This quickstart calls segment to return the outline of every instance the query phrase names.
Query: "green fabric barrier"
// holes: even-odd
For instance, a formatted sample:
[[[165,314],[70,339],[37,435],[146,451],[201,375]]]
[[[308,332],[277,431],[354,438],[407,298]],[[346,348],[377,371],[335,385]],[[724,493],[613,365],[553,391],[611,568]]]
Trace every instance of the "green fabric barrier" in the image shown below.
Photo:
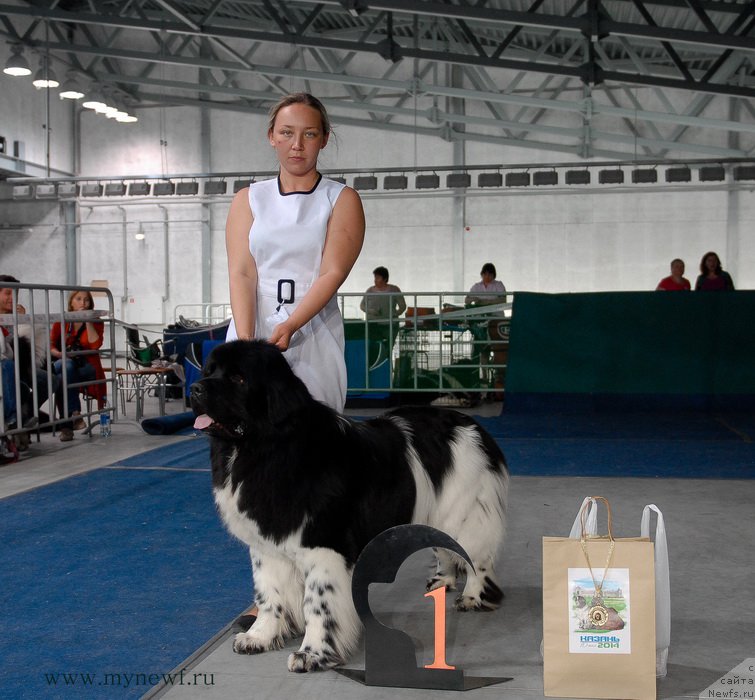
[[[517,293],[513,303],[510,347],[506,383],[506,393],[625,394],[755,394],[755,291],[717,292],[626,292],[559,294]]]

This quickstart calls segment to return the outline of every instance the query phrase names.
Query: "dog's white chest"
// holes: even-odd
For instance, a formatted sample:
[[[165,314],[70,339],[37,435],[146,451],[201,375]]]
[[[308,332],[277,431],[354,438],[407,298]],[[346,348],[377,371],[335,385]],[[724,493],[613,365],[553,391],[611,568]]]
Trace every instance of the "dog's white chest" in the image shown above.
[[[284,554],[295,560],[301,551],[301,536],[303,529],[303,524],[298,530],[287,537],[281,542],[277,543],[262,534],[256,521],[247,513],[240,510],[239,505],[239,495],[242,490],[242,484],[234,491],[231,486],[229,478],[221,489],[214,489],[214,500],[225,525],[232,534],[247,545],[253,550],[260,553],[273,552]]]

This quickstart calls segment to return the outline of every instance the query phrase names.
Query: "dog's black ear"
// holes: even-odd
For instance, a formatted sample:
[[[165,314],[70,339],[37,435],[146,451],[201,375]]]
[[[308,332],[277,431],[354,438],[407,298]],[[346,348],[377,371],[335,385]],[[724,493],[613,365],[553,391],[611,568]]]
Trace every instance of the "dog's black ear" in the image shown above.
[[[268,415],[270,422],[275,425],[282,425],[290,421],[294,415],[308,408],[313,400],[302,380],[294,374],[284,359],[285,368],[281,367],[279,371],[272,372],[267,383],[267,393]]]

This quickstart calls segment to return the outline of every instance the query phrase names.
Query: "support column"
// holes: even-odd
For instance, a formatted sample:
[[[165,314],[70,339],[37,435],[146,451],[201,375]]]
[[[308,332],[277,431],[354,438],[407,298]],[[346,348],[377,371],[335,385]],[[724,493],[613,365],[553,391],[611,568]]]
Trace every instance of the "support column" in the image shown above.
[[[464,282],[465,247],[466,207],[466,191],[462,190],[453,197],[452,244],[453,262],[452,291],[462,291],[466,289]],[[465,140],[456,138],[453,142],[453,166],[462,166],[466,165],[465,152]],[[450,69],[450,83],[452,87],[462,87],[463,83],[461,67],[453,64]],[[464,115],[464,100],[459,98],[449,98],[448,111],[453,114]],[[452,137],[454,132],[462,132],[466,129],[464,123],[453,123],[452,128]]]
[[[739,280],[739,255],[740,247],[739,243],[741,233],[740,222],[740,190],[727,190],[727,197],[726,208],[727,212],[726,223],[726,249],[720,254],[723,259],[723,266],[732,276],[736,288]],[[741,107],[740,98],[734,97],[729,97],[729,120],[738,121],[741,116]],[[728,147],[734,149],[740,149],[740,136],[739,132],[730,131],[728,137]],[[729,177],[731,177],[732,166],[727,166]]]
[[[201,280],[201,297],[202,303],[212,303],[212,207],[204,201],[201,206],[201,268],[200,272]],[[211,131],[212,126],[209,108],[202,106],[200,110],[200,137],[201,159],[201,171],[208,174],[212,172]],[[199,69],[199,84],[206,84],[210,82],[209,70]],[[204,57],[210,57],[206,39],[202,39],[200,54]],[[200,93],[200,100],[209,98],[208,93]]]
[[[66,284],[78,285],[77,235],[76,216],[76,206],[75,202],[60,202],[60,219],[63,225],[65,240],[65,258]]]

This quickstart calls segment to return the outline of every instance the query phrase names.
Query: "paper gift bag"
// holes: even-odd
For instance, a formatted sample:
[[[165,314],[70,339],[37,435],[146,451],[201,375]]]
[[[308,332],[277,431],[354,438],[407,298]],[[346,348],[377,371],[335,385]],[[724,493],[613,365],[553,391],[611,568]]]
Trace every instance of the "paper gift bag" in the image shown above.
[[[641,519],[640,536],[644,538],[651,538],[654,542],[656,629],[656,677],[663,677],[667,676],[667,662],[670,643],[671,624],[670,607],[670,579],[668,550],[664,517],[659,508],[654,503],[644,506]],[[589,535],[597,535],[597,505],[594,497],[585,498],[575,519],[569,537],[576,539],[580,539],[584,521],[584,532]],[[656,512],[656,524],[654,537],[651,537],[651,512]]]
[[[609,503],[600,497],[593,497],[605,502],[608,512],[608,536],[590,536],[585,532],[584,515],[580,540],[564,537],[543,537],[543,587],[544,691],[546,696],[648,700],[656,698],[655,659],[655,602],[654,545],[648,538],[613,538]]]

